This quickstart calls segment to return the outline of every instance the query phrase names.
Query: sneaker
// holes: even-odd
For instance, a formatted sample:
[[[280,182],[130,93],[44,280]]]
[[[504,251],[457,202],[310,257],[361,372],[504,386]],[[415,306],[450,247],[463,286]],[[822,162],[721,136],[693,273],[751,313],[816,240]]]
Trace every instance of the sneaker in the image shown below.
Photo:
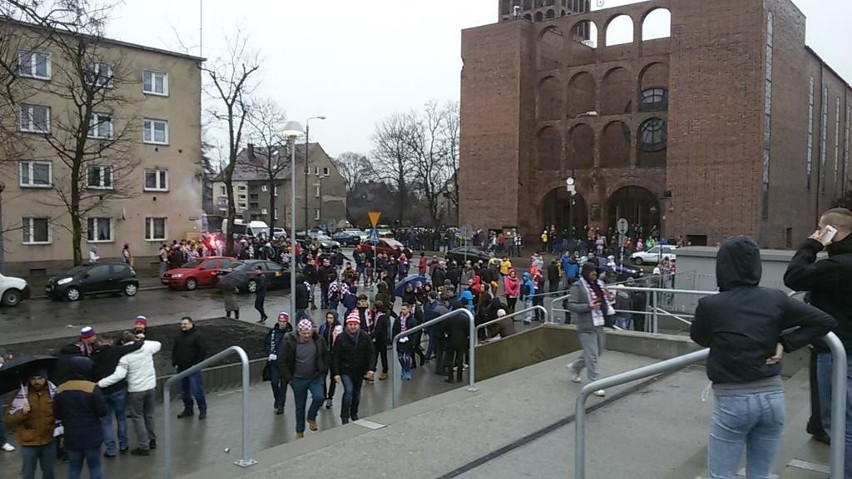
[[[594,395],[600,397],[604,397],[605,395],[605,390],[601,389],[593,392]]]
[[[349,423],[349,419],[342,419],[342,424],[344,425]]]
[[[379,380],[386,380],[388,379],[388,375],[387,373],[383,373],[379,376]]]
[[[325,407],[326,409],[330,409],[332,406],[332,400],[331,398],[327,398],[325,402]]]
[[[16,449],[14,446],[7,442],[2,445],[2,450],[8,452],[12,452],[16,450]]]
[[[351,420],[354,421],[358,421],[359,419],[358,415],[356,414],[352,414],[351,416]]]
[[[104,455],[105,458],[112,459],[116,458],[116,454],[111,454],[107,452],[105,452]]]
[[[280,415],[284,413],[284,409],[283,407],[279,407],[275,409],[275,413],[276,415]]]
[[[317,421],[308,419],[307,422],[310,430],[313,431],[317,431],[318,429],[318,427],[316,422]]]
[[[183,411],[177,415],[177,419],[178,418],[192,417],[194,414],[195,413],[191,410],[185,410]]]
[[[198,418],[199,420],[203,420],[206,419],[207,415],[206,412],[200,412]]]
[[[296,437],[295,435],[296,440],[299,440],[304,438],[304,433],[296,433]]]
[[[155,439],[151,439],[149,443],[149,448],[152,449],[157,449],[157,444]]]

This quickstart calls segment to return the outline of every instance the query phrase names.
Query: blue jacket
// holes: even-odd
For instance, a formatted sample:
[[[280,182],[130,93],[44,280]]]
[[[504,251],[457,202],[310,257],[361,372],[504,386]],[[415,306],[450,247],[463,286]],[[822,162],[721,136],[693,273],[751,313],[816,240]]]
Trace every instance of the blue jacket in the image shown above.
[[[71,358],[70,367],[70,373],[71,379],[63,383],[58,387],[54,401],[54,417],[63,422],[65,433],[65,448],[72,450],[84,450],[99,447],[103,441],[103,433],[100,418],[107,415],[107,406],[100,389],[95,382],[91,382],[92,374],[92,362],[89,358],[81,357]]]
[[[579,265],[569,256],[563,255],[560,260],[563,272],[565,278],[570,278],[574,279],[578,278],[579,274]]]
[[[531,298],[535,296],[536,291],[536,287],[534,282],[533,282],[529,273],[523,273],[523,278],[521,284],[521,293],[522,299],[527,299],[524,296],[524,291],[526,285],[529,290],[528,298]]]

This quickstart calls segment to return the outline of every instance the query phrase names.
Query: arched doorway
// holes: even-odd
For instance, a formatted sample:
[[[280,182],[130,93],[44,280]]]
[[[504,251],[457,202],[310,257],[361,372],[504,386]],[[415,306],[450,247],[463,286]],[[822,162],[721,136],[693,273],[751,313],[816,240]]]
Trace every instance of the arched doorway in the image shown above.
[[[607,226],[615,228],[617,220],[622,217],[628,220],[630,227],[628,234],[634,238],[638,235],[647,236],[655,227],[659,232],[660,224],[660,205],[658,200],[652,192],[639,186],[628,186],[616,190],[610,197],[607,204]]]
[[[582,196],[578,194],[572,197],[570,195],[565,187],[561,187],[552,190],[545,196],[542,202],[541,213],[542,224],[536,226],[540,230],[546,226],[555,225],[559,232],[567,231],[572,227],[575,232],[583,232],[583,226],[588,224],[588,208]]]

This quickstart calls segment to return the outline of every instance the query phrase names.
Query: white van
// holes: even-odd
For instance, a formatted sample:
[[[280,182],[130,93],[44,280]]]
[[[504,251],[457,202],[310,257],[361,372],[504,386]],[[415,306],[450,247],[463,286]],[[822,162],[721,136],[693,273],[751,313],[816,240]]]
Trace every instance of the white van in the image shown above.
[[[234,239],[239,238],[240,236],[263,237],[268,236],[269,230],[268,224],[263,221],[250,221],[247,225],[241,218],[236,218],[234,222],[233,229],[229,228],[228,220],[224,219],[222,222],[222,231],[224,235],[231,234]]]

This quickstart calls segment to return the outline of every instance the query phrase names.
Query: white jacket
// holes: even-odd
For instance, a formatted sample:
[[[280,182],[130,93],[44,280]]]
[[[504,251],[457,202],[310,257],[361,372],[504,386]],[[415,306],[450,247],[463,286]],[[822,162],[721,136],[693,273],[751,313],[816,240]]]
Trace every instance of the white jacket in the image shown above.
[[[156,388],[156,375],[153,358],[153,355],[160,351],[161,347],[161,343],[156,341],[146,340],[140,349],[125,355],[120,359],[115,370],[111,375],[101,379],[98,383],[99,387],[104,388],[112,385],[126,378],[128,385],[128,392],[142,392]]]

